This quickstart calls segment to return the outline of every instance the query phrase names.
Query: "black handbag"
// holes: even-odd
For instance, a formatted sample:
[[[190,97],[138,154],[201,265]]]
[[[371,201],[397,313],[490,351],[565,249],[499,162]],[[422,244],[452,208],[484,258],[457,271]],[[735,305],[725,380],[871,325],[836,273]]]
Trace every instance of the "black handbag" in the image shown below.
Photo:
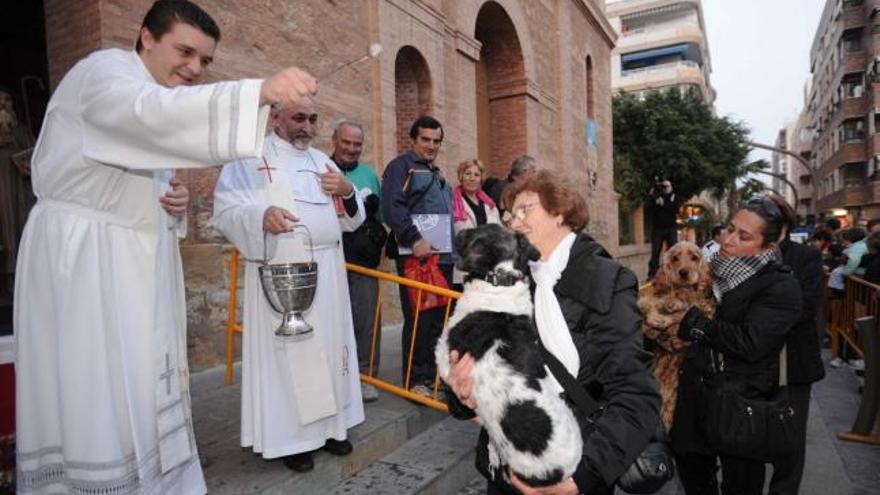
[[[364,260],[364,266],[371,268],[378,266],[381,260],[382,251],[386,244],[388,233],[385,228],[379,221],[369,216],[358,229],[351,233],[352,244],[352,248],[357,255]]]
[[[786,350],[784,346],[780,354],[780,372],[779,385],[770,397],[748,397],[744,394],[746,387],[744,381],[732,379],[721,374],[708,381],[706,386],[707,394],[705,409],[700,422],[703,432],[709,445],[718,453],[767,462],[793,454],[798,444],[798,439],[795,412],[790,403],[787,385]]]
[[[666,437],[665,430],[660,422],[657,429],[645,448],[631,465],[620,476],[616,481],[617,487],[631,494],[651,494],[656,492],[674,477],[674,457]],[[593,399],[582,385],[567,371],[562,363],[539,342],[539,349],[544,361],[563,388],[569,398],[582,413],[588,422],[592,423],[594,417],[602,412],[603,408]]]

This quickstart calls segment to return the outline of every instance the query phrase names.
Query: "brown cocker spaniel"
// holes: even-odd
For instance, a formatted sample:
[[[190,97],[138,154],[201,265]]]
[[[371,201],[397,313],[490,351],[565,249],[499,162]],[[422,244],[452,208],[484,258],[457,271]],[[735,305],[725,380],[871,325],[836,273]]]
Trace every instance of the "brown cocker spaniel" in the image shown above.
[[[715,303],[711,293],[712,275],[709,263],[703,256],[699,247],[693,243],[682,241],[674,245],[663,255],[659,269],[654,278],[649,295],[640,298],[639,306],[644,316],[642,328],[646,337],[657,344],[654,374],[658,381],[662,398],[661,418],[668,433],[671,429],[679,377],[678,372],[684,357],[688,343],[678,338],[677,333],[682,318],[691,306],[696,306],[710,318],[714,313]]]

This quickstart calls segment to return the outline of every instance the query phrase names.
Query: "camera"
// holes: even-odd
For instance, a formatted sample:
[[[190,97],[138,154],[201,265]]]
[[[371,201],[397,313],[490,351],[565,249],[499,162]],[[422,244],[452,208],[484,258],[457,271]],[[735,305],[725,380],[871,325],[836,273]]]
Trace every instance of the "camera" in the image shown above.
[[[654,176],[654,187],[655,189],[659,189],[662,188],[663,179],[662,179],[658,176]]]

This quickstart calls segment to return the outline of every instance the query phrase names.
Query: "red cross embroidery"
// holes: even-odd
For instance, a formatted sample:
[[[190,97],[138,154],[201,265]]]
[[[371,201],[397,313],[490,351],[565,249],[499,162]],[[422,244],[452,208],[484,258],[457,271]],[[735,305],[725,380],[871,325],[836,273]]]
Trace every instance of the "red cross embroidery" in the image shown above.
[[[267,174],[270,183],[272,183],[271,169],[272,170],[276,170],[276,168],[272,167],[270,167],[265,157],[262,158],[264,165],[265,163],[265,167],[258,167],[257,170],[260,171],[265,170]]]

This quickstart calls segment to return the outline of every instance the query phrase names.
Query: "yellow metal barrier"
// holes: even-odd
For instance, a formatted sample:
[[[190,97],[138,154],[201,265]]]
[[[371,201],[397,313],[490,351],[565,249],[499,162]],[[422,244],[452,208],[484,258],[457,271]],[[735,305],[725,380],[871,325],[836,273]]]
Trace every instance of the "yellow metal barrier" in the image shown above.
[[[347,263],[347,270],[373,277],[381,281],[395,283],[400,286],[418,289],[417,300],[408,360],[406,378],[402,387],[380,379],[373,375],[377,343],[378,327],[380,321],[383,285],[379,284],[377,302],[374,312],[370,356],[369,375],[361,374],[361,380],[380,389],[442,411],[448,410],[445,403],[440,400],[439,393],[440,380],[436,375],[431,398],[410,392],[410,380],[414,347],[417,336],[420,312],[419,308],[424,291],[451,298],[445,307],[444,326],[449,316],[453,300],[457,300],[460,296],[459,292],[446,289],[408,279],[400,276]],[[227,339],[226,370],[225,384],[230,385],[233,380],[234,346],[235,334],[243,331],[241,325],[237,323],[237,300],[239,252],[233,248],[229,269],[230,273],[229,296],[227,309],[228,315],[226,334]]]
[[[823,300],[826,310],[826,332],[831,340],[832,358],[840,355],[841,341],[845,341],[860,357],[864,358],[864,352],[857,331],[855,322],[859,318],[865,316],[880,316],[880,304],[877,299],[880,294],[880,285],[873,284],[855,276],[848,276],[845,280],[845,290],[842,298],[831,297],[831,292],[827,287],[827,277],[823,287]]]
[[[369,366],[370,374],[361,374],[361,381],[383,390],[442,411],[447,411],[447,406],[439,397],[440,380],[438,376],[435,377],[431,398],[410,392],[410,380],[414,347],[418,329],[421,302],[423,293],[427,292],[451,298],[445,307],[444,328],[449,316],[453,300],[457,300],[460,296],[459,292],[419,282],[393,274],[363,267],[358,265],[347,263],[346,268],[350,271],[375,278],[381,281],[398,284],[399,287],[413,288],[418,290],[417,300],[408,360],[406,378],[402,387],[380,379],[373,375],[376,351],[378,330],[381,312],[383,284],[379,284],[376,307],[374,311]],[[228,317],[226,332],[227,341],[226,370],[226,385],[232,384],[233,378],[235,334],[242,332],[242,327],[237,322],[237,300],[239,253],[233,248],[229,270],[230,275],[229,298],[227,307]],[[640,287],[639,291],[642,296],[651,290],[651,284],[647,283]]]
[[[235,344],[234,340],[235,334],[242,332],[242,327],[237,321],[238,270],[239,266],[239,254],[238,250],[233,248],[230,259],[229,272],[230,283],[227,310],[226,343],[227,344],[226,355],[226,366],[225,385],[231,385],[233,381],[234,348]]]

